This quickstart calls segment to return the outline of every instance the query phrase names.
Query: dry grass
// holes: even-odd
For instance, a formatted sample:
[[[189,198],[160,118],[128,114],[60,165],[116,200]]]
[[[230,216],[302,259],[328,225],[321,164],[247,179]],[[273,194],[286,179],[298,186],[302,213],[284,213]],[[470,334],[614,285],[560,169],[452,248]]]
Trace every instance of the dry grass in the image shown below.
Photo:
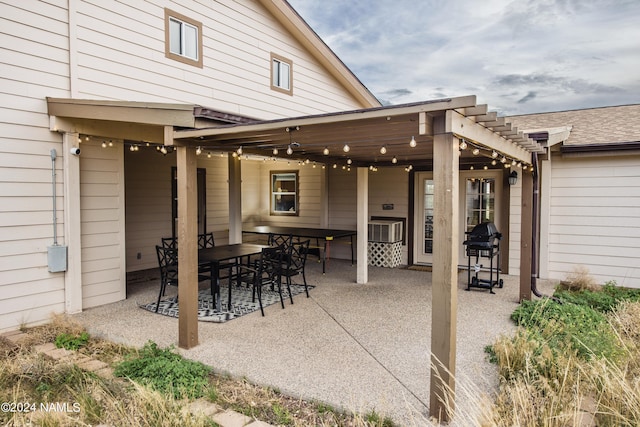
[[[640,424],[640,303],[625,303],[609,316],[610,322],[617,336],[624,355],[614,362],[604,358],[585,360],[565,352],[555,352],[543,342],[535,342],[535,338],[524,329],[520,327],[514,337],[502,337],[493,347],[500,369],[502,384],[491,414],[483,421],[486,426],[599,426],[636,426]]]
[[[565,280],[561,281],[558,287],[561,289],[571,291],[580,291],[582,290],[597,291],[600,287],[596,281],[591,275],[589,269],[583,265],[578,265],[573,268],[571,273],[568,274]]]

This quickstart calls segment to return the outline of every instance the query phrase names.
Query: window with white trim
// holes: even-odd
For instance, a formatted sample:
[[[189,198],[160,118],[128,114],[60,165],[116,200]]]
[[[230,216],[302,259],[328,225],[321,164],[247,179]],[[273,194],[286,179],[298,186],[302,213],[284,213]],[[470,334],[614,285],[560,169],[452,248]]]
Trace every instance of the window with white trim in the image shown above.
[[[271,89],[282,92],[287,94],[292,95],[292,61],[274,54],[271,54]]]
[[[165,8],[165,57],[172,59],[202,68],[202,24],[185,16]]]
[[[298,215],[298,171],[280,171],[278,172],[271,172],[271,207],[270,211],[271,215]]]

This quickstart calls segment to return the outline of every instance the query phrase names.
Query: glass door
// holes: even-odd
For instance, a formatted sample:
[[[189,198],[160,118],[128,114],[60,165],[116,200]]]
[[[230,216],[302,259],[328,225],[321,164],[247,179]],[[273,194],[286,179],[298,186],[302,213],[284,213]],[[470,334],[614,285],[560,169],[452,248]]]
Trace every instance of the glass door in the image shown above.
[[[415,222],[418,233],[414,250],[414,256],[416,264],[428,264],[432,263],[433,244],[433,230],[434,200],[434,183],[430,172],[420,172],[416,174],[416,217]]]

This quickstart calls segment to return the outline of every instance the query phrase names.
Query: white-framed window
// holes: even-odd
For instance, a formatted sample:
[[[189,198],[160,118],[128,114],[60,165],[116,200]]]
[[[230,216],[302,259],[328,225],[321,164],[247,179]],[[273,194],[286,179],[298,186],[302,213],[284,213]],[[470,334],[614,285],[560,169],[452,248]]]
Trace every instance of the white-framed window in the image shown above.
[[[271,89],[291,95],[293,92],[292,61],[272,53],[271,56]]]
[[[298,171],[272,171],[270,181],[271,189],[271,215],[298,215]]]
[[[202,68],[202,24],[185,16],[171,10],[165,8],[165,57]]]

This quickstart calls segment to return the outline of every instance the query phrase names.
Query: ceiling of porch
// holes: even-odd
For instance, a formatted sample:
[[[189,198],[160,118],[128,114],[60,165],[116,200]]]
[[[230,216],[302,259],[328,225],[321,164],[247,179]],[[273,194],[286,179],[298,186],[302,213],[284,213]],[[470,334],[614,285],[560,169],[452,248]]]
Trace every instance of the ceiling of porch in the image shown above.
[[[452,131],[444,128],[446,110],[455,110],[467,125],[479,126],[493,137],[486,140],[477,132],[466,137],[464,131],[454,133],[465,140],[468,149],[461,151],[461,164],[489,164],[495,158],[495,167],[500,167],[500,161],[504,156],[506,161],[527,159],[518,155],[520,151],[528,153],[542,149],[539,145],[493,113],[488,112],[486,105],[476,105],[474,96],[395,106],[257,122],[217,126],[212,128],[178,130],[173,133],[174,144],[199,147],[205,152],[239,152],[244,156],[258,156],[266,159],[275,157],[329,164],[360,166],[399,166],[432,164],[434,134]],[[494,139],[500,139],[500,147],[494,147]]]

